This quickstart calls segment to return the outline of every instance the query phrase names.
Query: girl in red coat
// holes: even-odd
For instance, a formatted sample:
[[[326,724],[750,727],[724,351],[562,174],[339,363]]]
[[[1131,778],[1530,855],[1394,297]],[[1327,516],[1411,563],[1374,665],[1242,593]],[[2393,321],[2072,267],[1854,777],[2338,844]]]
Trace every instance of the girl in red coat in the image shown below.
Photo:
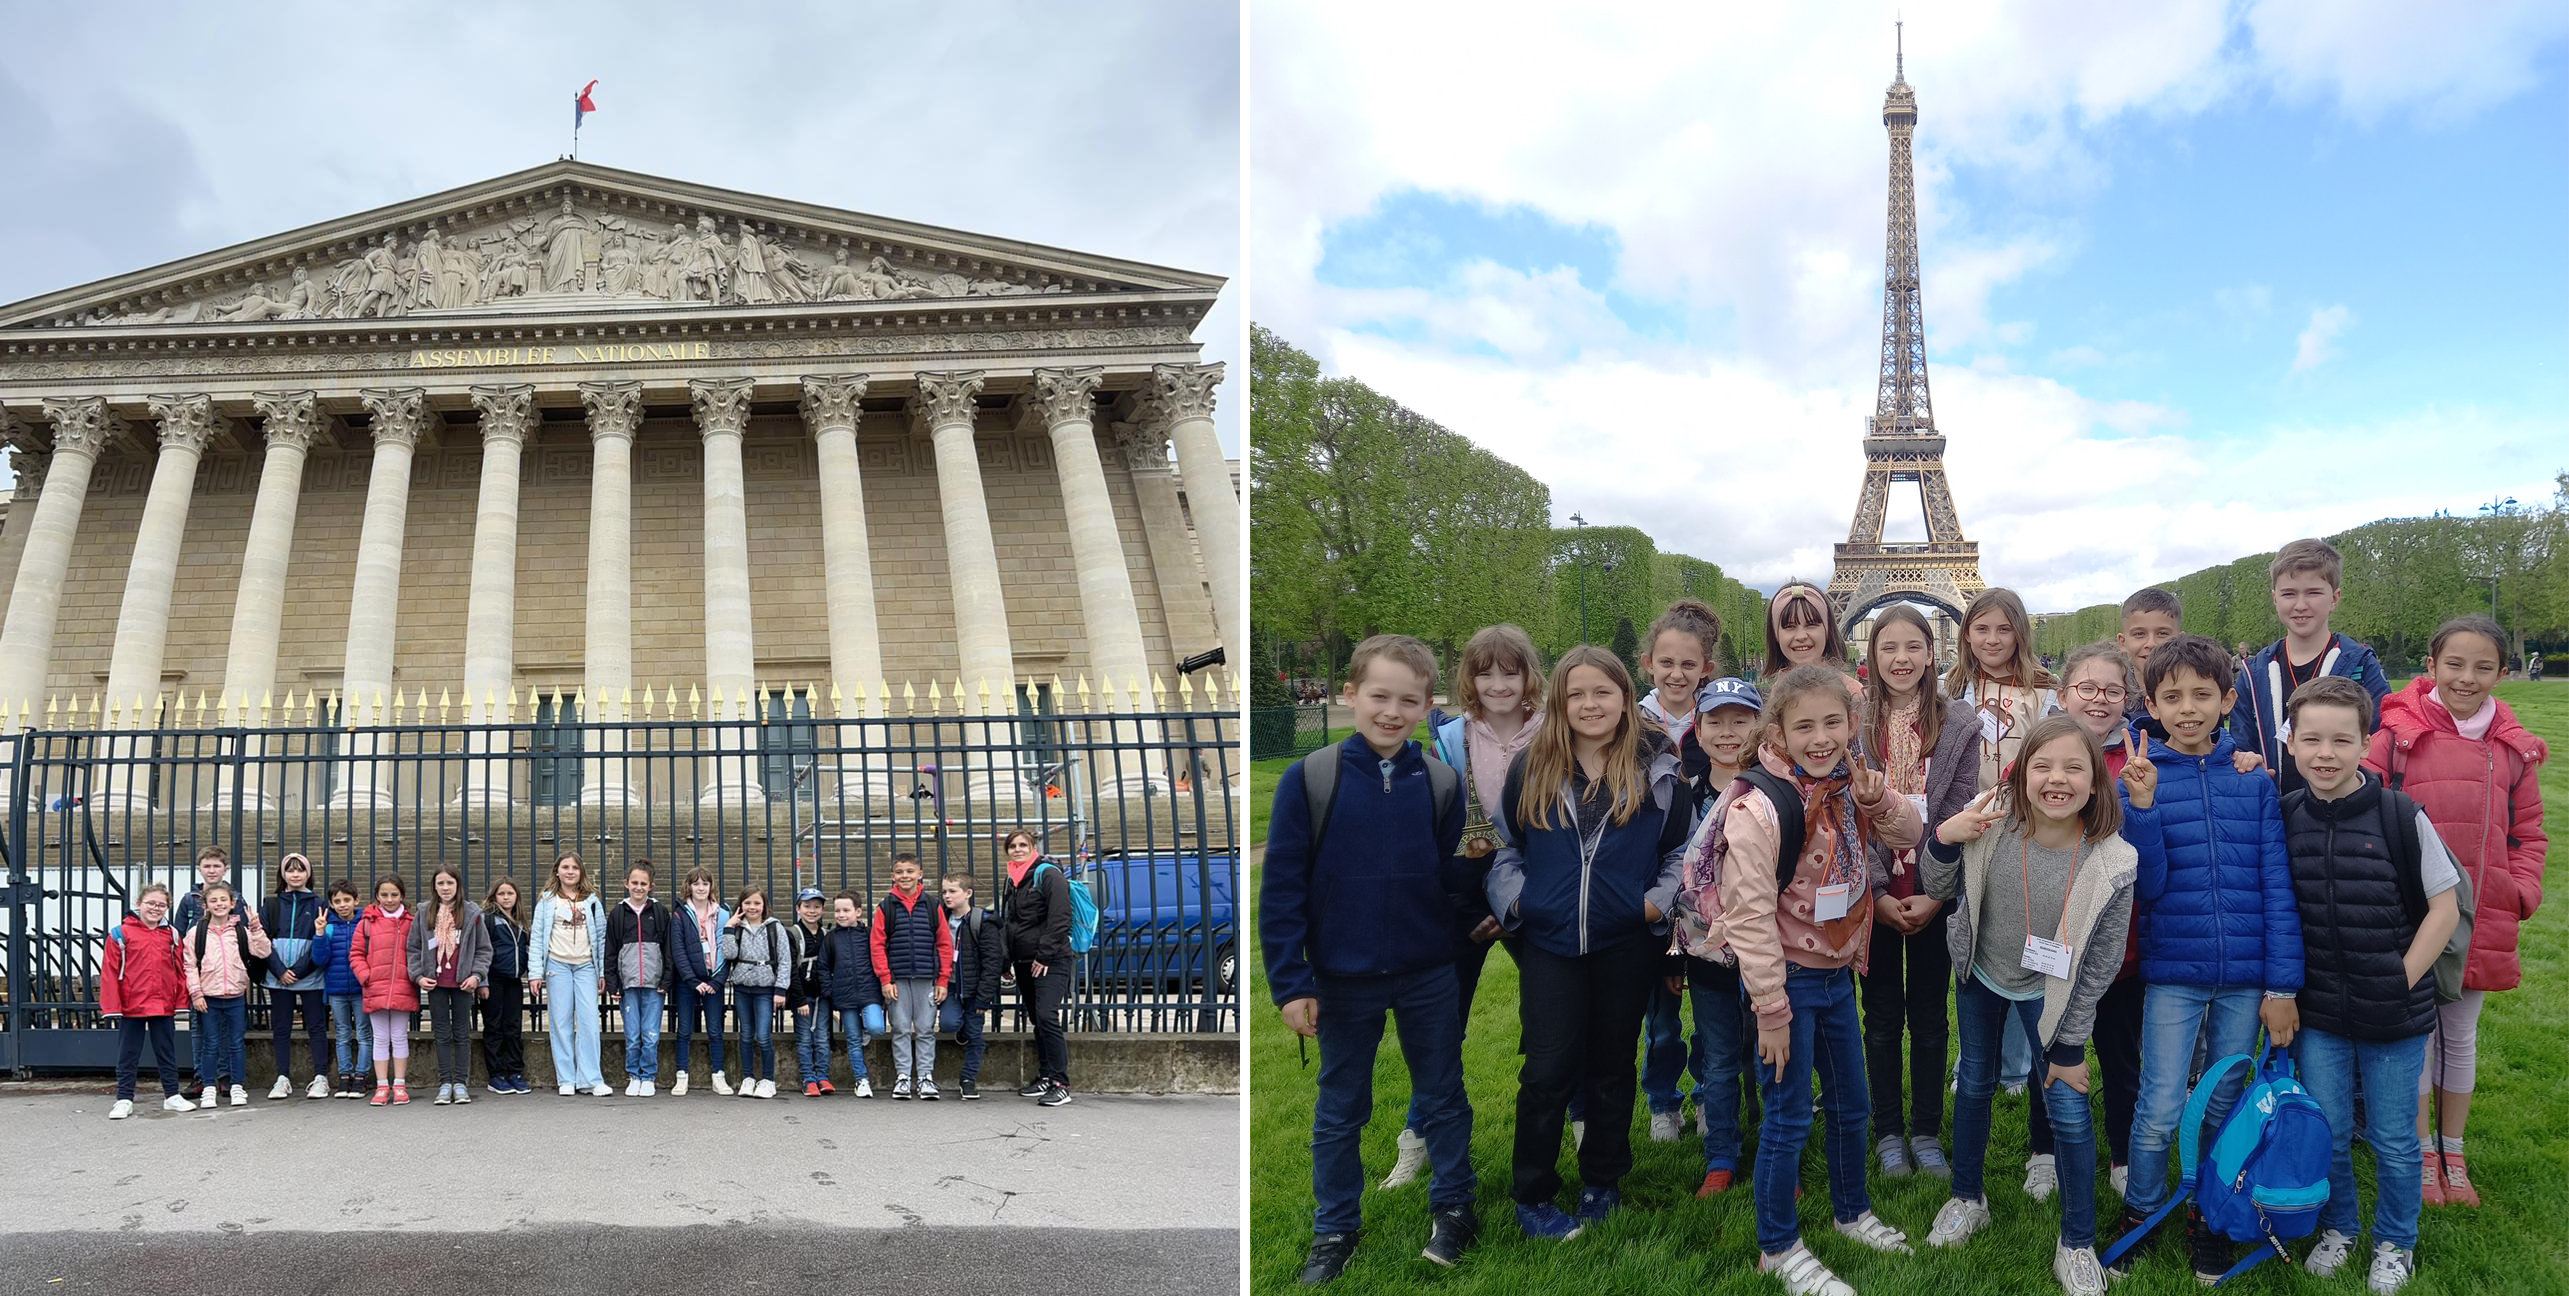
[[[2385,700],[2380,713],[2384,741],[2374,741],[2364,763],[2423,808],[2474,889],[2474,917],[2461,999],[2441,1006],[2420,1083],[2420,1131],[2423,1156],[2423,1202],[2480,1205],[2465,1165],[2463,1136],[2476,1074],[2476,1026],[2487,992],[2513,989],[2521,982],[2517,932],[2538,908],[2547,842],[2537,776],[2548,751],[2491,692],[2503,675],[2503,631],[2488,617],[2468,616],[2445,622],[2430,641],[2429,672]],[[2441,1103],[2440,1140],[2428,1124],[2429,1089]]]
[[[376,884],[377,903],[367,909],[350,944],[350,964],[364,990],[363,1004],[372,1028],[374,1070],[377,1082],[369,1105],[406,1105],[410,1101],[406,1080],[411,1020],[420,1008],[419,986],[410,978],[407,954],[408,939],[417,915],[406,908],[406,888],[398,877],[387,877]]]
[[[108,1116],[113,1120],[127,1119],[132,1113],[141,1048],[148,1035],[168,1111],[185,1112],[194,1108],[180,1093],[174,1029],[175,1015],[188,1001],[178,937],[169,922],[172,895],[166,884],[152,883],[141,892],[135,913],[124,917],[119,930],[104,945],[100,986],[101,1016],[119,1027],[117,1097]]]

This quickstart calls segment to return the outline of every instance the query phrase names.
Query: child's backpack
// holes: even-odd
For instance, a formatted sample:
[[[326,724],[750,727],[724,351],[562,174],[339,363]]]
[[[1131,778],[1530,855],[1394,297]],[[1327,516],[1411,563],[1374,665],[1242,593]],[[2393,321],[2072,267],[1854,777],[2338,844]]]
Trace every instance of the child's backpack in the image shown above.
[[[1311,855],[1316,858],[1325,839],[1341,765],[1336,746],[1312,754],[1323,759],[1307,758],[1300,763],[1308,813]],[[1421,751],[1430,783],[1432,809],[1431,828],[1450,814],[1461,789],[1460,773],[1434,755]]]
[[[1719,885],[1726,869],[1729,846],[1726,831],[1727,810],[1751,788],[1763,793],[1776,810],[1779,834],[1776,874],[1779,894],[1791,885],[1806,837],[1802,803],[1791,782],[1754,763],[1726,790],[1696,830],[1683,859],[1671,950],[1726,963],[1732,961],[1725,940],[1716,936],[1722,911]]]
[[[131,947],[120,920],[109,932],[110,938],[120,949],[118,978],[120,983],[131,966]],[[155,930],[168,932],[170,941],[169,950],[174,960],[180,952],[179,937],[173,927],[165,925]]]
[[[1071,900],[1073,921],[1069,944],[1074,953],[1087,953],[1095,946],[1099,924],[1099,908],[1093,889],[1064,871],[1066,887]],[[1060,869],[1059,865],[1046,857],[1038,866],[1038,872],[1045,867]]]
[[[2393,772],[2383,794],[2401,864],[2397,874],[2403,906],[2412,922],[2422,922],[2428,907],[2422,880],[2422,842],[2415,827],[2422,809],[2399,789],[2406,775],[2397,769],[2398,757],[2395,745],[2391,759]],[[2469,873],[2455,862],[2458,883],[2454,891],[2458,913],[2456,926],[2432,966],[2438,1004],[2448,1004],[2460,1001],[2474,925],[2476,891]]]
[[[245,976],[255,979],[262,964],[252,957],[247,920],[241,919],[234,923],[233,929]],[[195,956],[201,965],[206,955],[207,941],[210,923],[200,922],[190,930]]]
[[[2281,1242],[2310,1235],[2328,1198],[2332,1143],[2326,1114],[2296,1080],[2290,1055],[2268,1047],[2253,1060],[2243,1053],[2222,1058],[2207,1070],[2190,1095],[2180,1122],[2181,1183],[2178,1192],[2139,1226],[2125,1233],[2099,1259],[2111,1267],[2190,1195],[2196,1196],[2205,1223],[2214,1233],[2258,1246],[2220,1278],[2223,1283],[2275,1254],[2292,1263]],[[2198,1132],[2217,1087],[2233,1068],[2254,1065],[2253,1077],[2217,1133],[2207,1162],[2198,1163]]]

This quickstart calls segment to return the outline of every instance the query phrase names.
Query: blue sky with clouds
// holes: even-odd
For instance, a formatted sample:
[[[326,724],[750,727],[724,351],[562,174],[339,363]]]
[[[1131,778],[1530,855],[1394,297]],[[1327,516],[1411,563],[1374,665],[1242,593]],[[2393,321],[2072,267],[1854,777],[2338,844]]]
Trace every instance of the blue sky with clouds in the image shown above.
[[[1958,503],[1991,580],[2063,609],[2313,532],[2509,494],[2543,496],[2569,460],[2569,330],[2556,306],[2569,269],[2555,226],[2569,205],[2569,160],[2555,122],[2569,79],[2569,9],[2497,2],[2456,9],[2296,0],[2184,1],[2137,13],[2030,4],[1906,4],[1907,77],[1920,99],[1917,165],[1931,375]],[[1856,495],[1878,341],[1887,139],[1878,114],[1892,61],[1889,7],[1775,12],[1694,7],[1578,19],[1547,7],[1468,20],[1451,13],[1323,5],[1252,9],[1251,258],[1257,321],[1553,483],[1556,512],[1633,525],[1760,584],[1825,574]]]

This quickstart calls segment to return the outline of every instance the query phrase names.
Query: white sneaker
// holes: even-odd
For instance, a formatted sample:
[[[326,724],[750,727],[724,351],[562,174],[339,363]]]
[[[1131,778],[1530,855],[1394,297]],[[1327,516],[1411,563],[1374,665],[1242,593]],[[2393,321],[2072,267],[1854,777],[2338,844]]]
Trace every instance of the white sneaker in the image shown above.
[[[1776,1275],[1789,1296],[1856,1296],[1855,1290],[1822,1265],[1801,1241],[1797,1241],[1790,1250],[1780,1255],[1760,1255],[1759,1271]]]
[[[2071,1248],[2057,1242],[2053,1270],[2066,1296],[2105,1296],[2108,1286],[2108,1278],[2092,1246]]]
[[[1586,1123],[1583,1119],[1571,1122],[1574,1144],[1574,1150],[1583,1146]]]
[[[1926,1240],[1929,1246],[1941,1248],[1957,1246],[1991,1223],[1992,1217],[1985,1202],[1951,1197],[1939,1210]]]
[[[672,1096],[683,1096],[688,1092],[689,1080],[688,1073],[682,1069],[677,1074],[673,1083]]]
[[[203,1089],[199,1105],[201,1109],[210,1110],[216,1108],[220,1101],[220,1093],[217,1088],[210,1084]]]
[[[2325,1278],[2334,1276],[2343,1266],[2349,1257],[2356,1242],[2355,1238],[2334,1229],[2323,1230],[2304,1262],[2305,1269],[2314,1276]]]
[[[2059,1186],[2054,1155],[2041,1154],[2030,1156],[2026,1166],[2028,1171],[2024,1184],[2024,1192],[2035,1201],[2047,1200]]]
[[[735,1092],[728,1082],[726,1073],[719,1069],[712,1072],[711,1087],[717,1095],[730,1096]]]
[[[292,1097],[293,1083],[289,1075],[280,1073],[268,1094],[269,1101],[281,1101]]]
[[[1649,1138],[1655,1142],[1676,1142],[1682,1137],[1683,1121],[1681,1112],[1652,1113]]]
[[[2367,1282],[2369,1291],[2385,1296],[2401,1291],[2414,1273],[2415,1259],[2414,1251],[2401,1249],[2390,1243],[2378,1243],[2374,1249],[2372,1263]]]
[[[656,1081],[646,1081],[641,1082],[639,1096],[647,1098],[656,1096]]]
[[[2118,1197],[2127,1197],[2128,1166],[2118,1165],[2110,1167],[2109,1178],[2112,1186]]]
[[[639,1096],[639,1090],[641,1083],[639,1079],[629,1077],[628,1081],[622,1092],[623,1096],[630,1097]]]
[[[194,1105],[182,1095],[171,1095],[166,1097],[162,1105],[165,1111],[185,1113],[195,1110]]]
[[[760,1092],[758,1096],[762,1099],[774,1099],[778,1093],[776,1082],[770,1078],[760,1081]]]
[[[328,1099],[331,1095],[330,1082],[327,1076],[316,1075],[306,1090],[306,1100],[319,1099]]]
[[[856,1098],[870,1098],[875,1095],[869,1079],[860,1077],[856,1081],[853,1093]]]
[[[1423,1138],[1412,1129],[1403,1128],[1396,1137],[1396,1160],[1390,1171],[1379,1186],[1384,1189],[1399,1187],[1414,1181],[1425,1161],[1425,1146]]]
[[[566,1097],[575,1095],[578,1091],[575,1085],[567,1083],[562,1083],[557,1086],[557,1095]]]
[[[118,1099],[112,1105],[108,1116],[109,1120],[121,1120],[128,1119],[132,1114],[134,1107],[133,1101],[129,1099]]]
[[[601,1079],[590,1091],[593,1096],[600,1097],[607,1097],[614,1096],[615,1092],[613,1088]]]
[[[736,1091],[737,1095],[746,1098],[757,1098],[758,1082],[755,1078],[745,1078],[737,1087]]]
[[[2022,1097],[2026,1092],[2026,1082],[2020,1081],[2003,1086],[2005,1093],[2011,1097]]]
[[[251,1101],[245,1086],[237,1083],[230,1087],[230,1097],[231,1105],[235,1107],[247,1107]]]
[[[941,1095],[938,1087],[932,1078],[922,1078],[918,1083],[916,1091],[918,1099],[925,1101],[938,1101]]]
[[[1914,1254],[1904,1234],[1880,1219],[1868,1209],[1853,1221],[1839,1222],[1833,1226],[1839,1233],[1854,1239],[1875,1250],[1888,1253]]]

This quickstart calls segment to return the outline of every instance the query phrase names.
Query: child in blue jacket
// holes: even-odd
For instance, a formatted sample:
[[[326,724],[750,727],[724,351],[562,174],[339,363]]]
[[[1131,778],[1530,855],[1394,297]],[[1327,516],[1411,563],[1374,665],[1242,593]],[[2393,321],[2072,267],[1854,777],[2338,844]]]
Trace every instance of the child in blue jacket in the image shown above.
[[[870,933],[863,916],[867,908],[865,897],[844,888],[832,899],[833,927],[823,936],[814,974],[830,1011],[836,1015],[849,1057],[854,1096],[867,1099],[873,1096],[866,1057],[867,1038],[884,1034],[888,1028],[880,982],[872,962]],[[827,1081],[828,1069],[826,1056],[819,1074],[824,1093],[833,1092]]]
[[[335,1045],[334,1097],[359,1100],[368,1096],[372,1085],[366,1071],[371,1064],[372,1030],[363,1005],[363,987],[357,980],[349,959],[349,947],[358,926],[360,899],[354,883],[343,879],[332,882],[328,891],[329,910],[321,934],[314,940],[309,957],[319,967]]]
[[[2147,1218],[2169,1197],[2168,1153],[2184,1108],[2198,1034],[2208,1033],[2209,1058],[2254,1053],[2261,1023],[2277,1048],[2288,1045],[2299,1025],[2295,997],[2304,979],[2301,927],[2275,782],[2264,771],[2241,772],[2233,765],[2234,741],[2220,723],[2237,700],[2229,655],[2208,639],[2184,634],[2155,649],[2143,673],[2150,709],[2167,734],[2124,765],[2125,834],[2138,853],[2136,904],[2141,923],[2140,970],[2145,983],[2140,1093],[2128,1150],[2126,1229]],[[2232,1246],[2189,1213],[2189,1238],[2194,1273],[2208,1282],[2229,1270]],[[2246,1079],[2234,1071],[2216,1091],[2205,1128],[2217,1131]],[[2116,1265],[2126,1269],[2137,1249]]]

